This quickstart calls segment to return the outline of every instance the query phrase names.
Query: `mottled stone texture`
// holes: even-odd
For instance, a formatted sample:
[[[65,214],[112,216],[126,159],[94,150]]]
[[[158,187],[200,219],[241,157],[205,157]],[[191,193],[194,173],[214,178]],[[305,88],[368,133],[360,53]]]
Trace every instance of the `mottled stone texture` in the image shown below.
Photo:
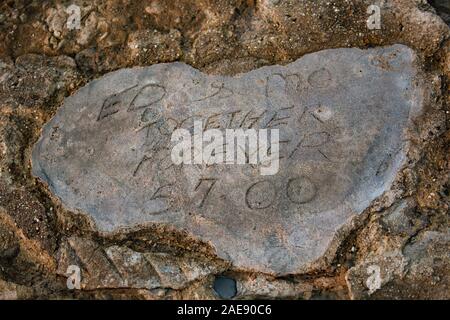
[[[265,67],[233,77],[207,75],[183,63],[160,64],[145,68],[123,69],[91,82],[66,100],[55,116],[44,128],[41,137],[33,151],[33,173],[43,180],[68,209],[81,212],[92,218],[100,231],[111,232],[152,223],[161,223],[186,231],[213,246],[219,256],[239,268],[283,275],[307,270],[324,256],[341,228],[390,187],[405,158],[408,125],[411,118],[421,110],[422,99],[414,64],[415,54],[406,46],[394,46],[366,50],[354,49],[327,50],[308,55],[288,65]],[[245,165],[172,165],[170,137],[175,128],[192,128],[194,120],[203,120],[206,128],[276,128],[280,130],[280,171],[274,176],[261,176],[257,166]]]

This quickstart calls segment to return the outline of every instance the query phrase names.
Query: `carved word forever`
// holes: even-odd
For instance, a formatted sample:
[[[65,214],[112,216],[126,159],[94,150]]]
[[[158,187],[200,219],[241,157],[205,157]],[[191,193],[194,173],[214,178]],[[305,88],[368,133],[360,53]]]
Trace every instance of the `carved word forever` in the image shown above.
[[[202,121],[194,121],[194,134],[192,138],[188,129],[176,129],[172,134],[171,142],[178,142],[172,149],[171,158],[176,165],[185,164],[205,164],[209,165],[226,163],[227,164],[245,164],[247,163],[255,165],[259,163],[263,165],[260,169],[261,175],[273,175],[277,173],[279,169],[279,129],[273,129],[269,130],[265,129],[249,129],[245,130],[241,129],[225,129],[225,139],[222,130],[216,129],[210,129],[203,132],[203,125]],[[268,142],[268,137],[269,131],[271,136],[270,145]],[[207,145],[203,146],[206,141]]]

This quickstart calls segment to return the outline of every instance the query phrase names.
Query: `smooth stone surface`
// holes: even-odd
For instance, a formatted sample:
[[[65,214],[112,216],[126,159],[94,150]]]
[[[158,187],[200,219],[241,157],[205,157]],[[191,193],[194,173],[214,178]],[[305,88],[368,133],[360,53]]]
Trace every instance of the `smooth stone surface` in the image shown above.
[[[224,276],[217,276],[214,281],[213,286],[214,291],[215,291],[220,298],[225,299],[230,299],[237,295],[237,291],[236,282],[234,279]]]
[[[338,230],[369,206],[372,201],[388,190],[405,159],[407,131],[411,116],[418,114],[422,107],[421,89],[416,84],[415,56],[412,50],[402,45],[365,50],[355,49],[328,50],[308,55],[288,65],[265,67],[233,77],[207,75],[182,63],[159,64],[144,68],[123,69],[106,75],[88,84],[66,100],[55,116],[44,128],[32,156],[33,174],[43,180],[68,209],[88,214],[102,232],[115,232],[154,223],[163,223],[188,232],[213,246],[221,258],[231,261],[235,267],[281,275],[299,272],[306,269],[325,254]],[[278,128],[280,132],[280,171],[274,176],[260,176],[259,168],[248,165],[173,166],[170,156],[170,136],[175,127],[191,128],[195,118],[207,121],[207,128]]]

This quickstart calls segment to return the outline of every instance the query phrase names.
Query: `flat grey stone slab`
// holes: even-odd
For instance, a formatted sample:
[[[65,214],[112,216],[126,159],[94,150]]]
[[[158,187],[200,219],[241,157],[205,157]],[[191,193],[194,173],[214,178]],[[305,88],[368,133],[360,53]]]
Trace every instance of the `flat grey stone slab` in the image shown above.
[[[354,49],[327,50],[308,55],[285,66],[269,66],[232,77],[207,75],[183,63],[158,64],[150,67],[118,70],[91,82],[65,101],[52,120],[46,125],[33,151],[32,162],[34,175],[43,180],[68,209],[88,215],[102,232],[115,232],[155,223],[166,224],[189,233],[213,246],[221,258],[231,261],[236,267],[281,275],[304,271],[324,256],[340,229],[389,188],[405,159],[407,132],[411,117],[422,109],[421,88],[416,85],[415,55],[411,49],[401,45],[366,50]],[[204,120],[205,128],[278,128],[280,133],[280,169],[276,175],[262,176],[257,165],[174,165],[171,160],[171,134],[175,128],[192,128],[194,120]]]

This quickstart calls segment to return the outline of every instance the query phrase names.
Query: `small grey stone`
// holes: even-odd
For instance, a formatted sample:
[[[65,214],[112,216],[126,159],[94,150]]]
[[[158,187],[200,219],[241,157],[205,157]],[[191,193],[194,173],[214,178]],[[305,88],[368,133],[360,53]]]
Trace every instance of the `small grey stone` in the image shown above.
[[[368,207],[372,201],[388,190],[405,161],[407,149],[407,133],[411,118],[419,113],[422,107],[422,89],[418,85],[414,51],[402,45],[365,50],[355,49],[333,49],[310,54],[285,66],[269,66],[232,77],[207,75],[183,63],[159,64],[143,68],[124,69],[110,73],[88,84],[66,100],[54,117],[45,127],[32,155],[33,174],[43,180],[68,209],[89,215],[102,232],[115,232],[154,223],[163,224],[188,233],[212,246],[220,257],[240,268],[280,275],[297,273],[309,269],[327,253],[340,229]],[[274,176],[261,176],[258,168],[247,165],[172,165],[170,144],[171,132],[178,127],[191,128],[195,119],[203,119],[206,128],[278,128],[280,132],[280,171]]]
[[[217,276],[214,281],[213,287],[215,292],[219,295],[220,298],[225,299],[230,299],[236,296],[237,290],[236,285],[236,281],[233,279],[228,277],[222,276]]]

